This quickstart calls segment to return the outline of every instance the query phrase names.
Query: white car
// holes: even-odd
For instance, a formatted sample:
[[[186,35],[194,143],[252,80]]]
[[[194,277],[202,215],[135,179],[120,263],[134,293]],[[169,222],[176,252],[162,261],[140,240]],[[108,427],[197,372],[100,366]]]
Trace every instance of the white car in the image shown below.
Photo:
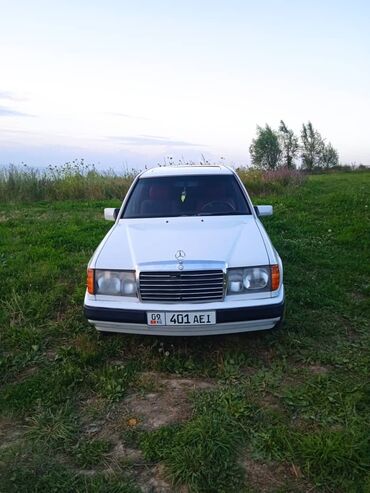
[[[134,181],[120,209],[104,209],[105,219],[116,221],[95,252],[88,265],[87,288],[84,303],[85,316],[98,331],[177,336],[222,334],[271,329],[281,324],[284,311],[284,291],[282,262],[258,217],[272,214],[272,206],[253,206],[248,194],[238,176],[232,169],[222,166],[189,166],[156,167],[143,172]]]

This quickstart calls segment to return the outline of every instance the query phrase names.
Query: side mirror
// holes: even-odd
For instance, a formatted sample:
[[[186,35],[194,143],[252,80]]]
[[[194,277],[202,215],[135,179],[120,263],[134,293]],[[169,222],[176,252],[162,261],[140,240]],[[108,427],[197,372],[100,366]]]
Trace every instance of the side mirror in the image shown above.
[[[257,216],[269,216],[273,215],[273,207],[270,205],[258,205],[260,206],[255,206],[254,208],[257,214]]]
[[[116,221],[120,208],[105,208],[104,211],[104,219],[110,221]]]

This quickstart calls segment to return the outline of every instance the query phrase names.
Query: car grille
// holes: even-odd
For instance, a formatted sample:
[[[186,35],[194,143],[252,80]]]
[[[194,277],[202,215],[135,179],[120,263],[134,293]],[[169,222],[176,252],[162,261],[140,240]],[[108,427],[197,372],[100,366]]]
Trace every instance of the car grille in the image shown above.
[[[140,293],[142,301],[177,302],[188,302],[195,301],[202,302],[223,300],[224,292],[224,274],[222,270],[203,270],[205,271],[169,272],[140,272]]]

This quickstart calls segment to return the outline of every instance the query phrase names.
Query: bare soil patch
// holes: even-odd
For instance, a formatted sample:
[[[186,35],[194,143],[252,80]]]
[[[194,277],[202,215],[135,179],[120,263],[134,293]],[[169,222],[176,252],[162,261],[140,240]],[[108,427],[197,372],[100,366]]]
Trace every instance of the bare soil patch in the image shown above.
[[[21,440],[24,434],[24,427],[10,418],[4,417],[0,417],[0,450],[14,445],[17,441]]]
[[[247,456],[242,459],[242,465],[245,469],[247,482],[257,493],[272,493],[278,490],[283,491],[297,490],[303,493],[315,493],[317,490],[310,484],[306,481],[299,467],[293,464],[280,464],[273,462],[269,464],[257,461]]]
[[[174,493],[174,488],[166,474],[165,468],[163,464],[157,464],[157,465],[138,470],[135,478],[141,489],[145,493]]]
[[[309,365],[307,369],[312,373],[316,375],[323,375],[329,372],[329,368],[325,366],[317,364],[315,365]]]
[[[124,400],[127,414],[131,417],[137,419],[142,429],[151,430],[167,425],[183,421],[191,417],[192,407],[189,395],[193,390],[207,390],[214,387],[215,383],[210,380],[206,380],[190,378],[168,377],[158,374],[150,373],[151,378],[153,379],[156,391],[149,392],[145,394],[136,393],[131,395]]]

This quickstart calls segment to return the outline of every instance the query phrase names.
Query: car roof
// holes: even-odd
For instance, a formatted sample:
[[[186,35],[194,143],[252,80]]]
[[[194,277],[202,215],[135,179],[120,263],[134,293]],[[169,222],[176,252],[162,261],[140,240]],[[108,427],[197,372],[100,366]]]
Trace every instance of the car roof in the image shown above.
[[[167,176],[198,175],[229,175],[234,173],[230,168],[220,165],[179,165],[177,166],[160,166],[149,169],[143,172],[140,176],[141,178],[145,178]]]

